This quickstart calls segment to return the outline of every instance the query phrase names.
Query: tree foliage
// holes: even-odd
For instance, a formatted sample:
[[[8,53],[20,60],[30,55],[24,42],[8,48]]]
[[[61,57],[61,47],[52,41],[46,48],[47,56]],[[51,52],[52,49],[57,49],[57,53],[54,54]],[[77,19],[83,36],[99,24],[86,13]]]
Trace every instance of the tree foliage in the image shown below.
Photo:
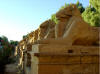
[[[58,19],[56,18],[56,14],[54,14],[51,16],[51,20],[55,22],[57,25],[58,23]]]
[[[95,2],[95,5],[92,6],[89,6],[85,8],[85,11],[82,14],[83,19],[92,26],[100,27],[100,13],[99,13],[97,8],[95,8],[95,5],[97,5],[96,3],[98,2]],[[90,0],[90,3],[92,0]],[[93,3],[91,3],[92,5]],[[97,1],[97,0],[94,1]],[[93,6],[94,6],[94,7]]]
[[[85,9],[82,4],[82,2],[81,4],[78,0],[76,4],[77,7],[80,11],[80,13],[83,13]]]
[[[10,40],[10,44],[14,46],[17,46],[18,45],[18,41],[16,41]]]
[[[13,61],[13,58],[10,57],[13,56],[14,53],[15,47],[18,44],[18,41],[10,41],[9,43],[8,38],[4,36],[0,37],[0,70],[2,70],[0,71],[0,74],[4,74],[2,73],[4,70],[6,64],[11,63]],[[1,71],[2,71],[2,72]]]
[[[92,7],[93,6],[97,11],[98,12],[100,13],[100,0],[89,0],[89,1]]]
[[[64,6],[61,6],[60,10],[61,10],[70,5],[71,4],[66,4],[66,2]]]
[[[5,36],[0,37],[3,39],[1,40],[5,40],[3,41],[8,42],[8,38]]]
[[[28,34],[27,35],[23,35],[23,39],[26,38],[27,38]]]

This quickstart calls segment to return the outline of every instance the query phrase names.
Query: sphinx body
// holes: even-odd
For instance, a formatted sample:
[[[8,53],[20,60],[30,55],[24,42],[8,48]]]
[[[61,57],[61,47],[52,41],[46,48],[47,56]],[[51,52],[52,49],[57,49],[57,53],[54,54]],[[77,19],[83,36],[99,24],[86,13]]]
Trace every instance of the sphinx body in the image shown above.
[[[98,40],[99,42],[99,28],[93,27],[92,27],[83,20],[81,16],[80,12],[76,6],[76,5],[73,4],[69,6],[58,12],[56,15],[59,21],[59,23],[55,25],[55,38],[51,38],[47,39],[49,38],[39,40],[34,43],[35,44],[58,44],[73,45],[78,45],[76,44],[81,45],[91,45],[99,43]]]

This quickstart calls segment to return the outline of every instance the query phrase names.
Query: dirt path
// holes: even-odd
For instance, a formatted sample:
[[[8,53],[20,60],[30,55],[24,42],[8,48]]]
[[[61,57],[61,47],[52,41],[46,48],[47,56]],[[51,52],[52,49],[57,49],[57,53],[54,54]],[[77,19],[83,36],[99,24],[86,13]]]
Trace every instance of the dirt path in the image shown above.
[[[6,64],[5,74],[21,74],[18,72],[17,65],[18,64],[8,64],[7,66]]]

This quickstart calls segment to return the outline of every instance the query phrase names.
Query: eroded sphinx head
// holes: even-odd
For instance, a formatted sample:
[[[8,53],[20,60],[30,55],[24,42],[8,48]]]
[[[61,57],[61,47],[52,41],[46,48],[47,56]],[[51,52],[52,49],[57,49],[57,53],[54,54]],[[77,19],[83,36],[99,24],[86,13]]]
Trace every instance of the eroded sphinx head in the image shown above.
[[[80,16],[81,14],[76,5],[74,4],[72,4],[68,6],[61,10],[57,12],[56,16],[58,19],[59,20],[62,18],[66,18],[74,16]]]
[[[51,34],[52,31],[51,30],[53,30],[53,28],[55,27],[55,23],[52,20],[48,20],[44,22],[39,26],[39,32],[38,32],[38,40],[40,40],[48,37],[53,37],[54,34],[53,35]],[[52,36],[51,35],[52,35]]]

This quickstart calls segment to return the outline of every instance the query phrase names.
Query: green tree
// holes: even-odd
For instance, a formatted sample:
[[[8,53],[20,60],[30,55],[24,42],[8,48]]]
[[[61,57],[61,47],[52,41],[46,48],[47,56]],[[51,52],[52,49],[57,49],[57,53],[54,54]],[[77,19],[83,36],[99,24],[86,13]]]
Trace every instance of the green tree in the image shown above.
[[[0,72],[0,74],[3,74],[5,67],[6,64],[10,63],[11,60],[9,58],[11,56],[11,51],[12,51],[10,44],[9,45],[8,38],[4,36],[0,37],[0,47],[1,49],[0,49],[0,69],[2,72]],[[2,48],[1,48],[2,47]]]
[[[70,5],[71,4],[66,4],[66,2],[64,6],[61,6],[60,10],[61,10]]]
[[[14,58],[9,57],[12,56],[14,53],[15,46],[18,44],[18,41],[13,41],[13,40],[9,42],[7,37],[3,36],[1,37],[0,38],[0,71],[1,69],[0,74],[3,74],[5,68],[5,65],[9,63],[14,62]],[[3,72],[1,72],[2,70]]]
[[[57,25],[58,23],[58,19],[56,18],[56,14],[54,14],[51,16],[51,20],[55,22]]]
[[[19,41],[16,41],[10,40],[10,44],[16,46],[17,46],[18,42]]]
[[[92,26],[100,27],[100,14],[94,7],[88,6],[82,14],[83,19]]]
[[[23,39],[26,38],[27,38],[28,34],[27,35],[23,35]]]
[[[83,13],[85,9],[82,4],[82,2],[81,4],[78,0],[76,4],[76,5],[78,9],[79,9],[81,13]]]
[[[6,42],[8,42],[8,38],[5,36],[0,37]]]
[[[89,1],[92,7],[93,6],[97,11],[98,12],[100,13],[100,0],[89,0]]]

